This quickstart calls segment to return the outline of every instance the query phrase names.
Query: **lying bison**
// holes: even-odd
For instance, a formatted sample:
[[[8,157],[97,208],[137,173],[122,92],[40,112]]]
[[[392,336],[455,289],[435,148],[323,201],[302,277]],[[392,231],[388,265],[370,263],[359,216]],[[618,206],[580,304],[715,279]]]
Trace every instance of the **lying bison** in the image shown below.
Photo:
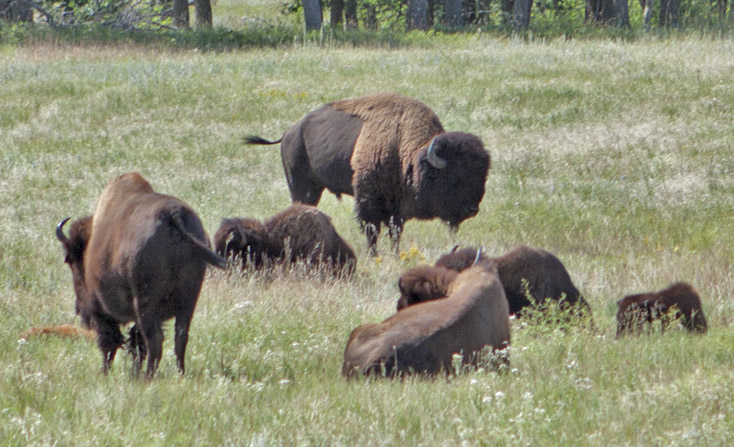
[[[455,249],[450,253],[439,258],[435,263],[436,271],[419,266],[405,271],[399,280],[400,297],[397,305],[398,311],[415,303],[442,298],[447,295],[447,285],[452,272],[460,272],[476,263],[495,265],[506,296],[511,314],[518,314],[524,309],[549,299],[572,305],[579,305],[581,311],[590,313],[589,306],[572,282],[568,273],[560,260],[550,252],[542,249],[522,245],[499,257],[486,257],[473,248]]]
[[[274,263],[285,261],[291,262],[302,261],[314,266],[324,265],[333,272],[350,274],[354,272],[357,262],[354,252],[336,231],[329,217],[315,207],[301,204],[295,204],[262,223],[254,219],[236,218],[223,219],[214,239],[216,252],[225,258],[240,259],[244,270],[250,261],[255,269]]]
[[[493,351],[506,349],[510,341],[509,314],[506,300],[496,271],[493,267],[477,266],[468,269],[457,276],[450,286],[447,298],[411,306],[378,324],[366,324],[358,327],[352,331],[345,349],[342,375],[349,377],[361,374],[370,375],[402,376],[408,374],[435,374],[442,370],[448,373],[453,371],[453,354],[461,354],[463,364],[476,365],[484,348],[491,347]]]
[[[206,269],[207,263],[222,268],[227,262],[209,249],[209,241],[198,217],[190,207],[176,198],[154,192],[150,184],[137,173],[128,173],[113,179],[102,192],[93,215],[73,222],[68,238],[62,230],[69,217],[59,223],[55,233],[63,245],[66,255],[65,261],[71,269],[76,297],[76,310],[85,326],[93,328],[97,334],[97,343],[103,355],[103,373],[107,373],[118,349],[124,342],[119,325],[135,322],[131,333],[134,351],[140,353],[135,362],[138,368],[148,353],[147,376],[153,377],[161,358],[163,335],[161,322],[175,317],[175,351],[179,370],[184,373],[184,360],[189,328]]]
[[[455,229],[466,219],[476,215],[485,191],[485,184],[490,164],[490,156],[477,136],[460,132],[445,132],[438,118],[432,110],[418,100],[395,94],[377,94],[329,103],[312,112],[292,127],[278,141],[269,141],[257,136],[247,136],[244,141],[249,144],[281,144],[281,155],[292,200],[316,206],[325,188],[338,196],[346,194],[355,196],[355,210],[365,232],[371,253],[376,253],[376,242],[382,225],[388,226],[393,241],[397,248],[405,219],[424,219],[440,218]]]
[[[700,297],[690,284],[682,282],[677,282],[658,292],[644,293],[627,296],[617,302],[618,309],[617,316],[618,327],[617,332],[617,337],[630,333],[640,333],[646,327],[650,328],[653,321],[657,319],[661,319],[661,327],[663,331],[668,323],[672,320],[680,320],[683,326],[691,332],[705,333],[707,329],[707,323],[701,305]]]

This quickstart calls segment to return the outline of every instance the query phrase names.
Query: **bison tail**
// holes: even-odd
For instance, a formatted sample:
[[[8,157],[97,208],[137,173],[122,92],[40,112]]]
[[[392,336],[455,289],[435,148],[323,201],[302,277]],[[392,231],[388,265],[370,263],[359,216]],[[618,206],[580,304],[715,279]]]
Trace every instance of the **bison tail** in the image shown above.
[[[246,135],[242,140],[244,144],[253,145],[270,145],[277,144],[281,142],[282,138],[275,141],[270,141],[263,138],[259,136],[253,135]]]
[[[171,217],[171,221],[181,234],[191,245],[197,249],[199,253],[206,262],[216,267],[224,270],[227,266],[227,260],[212,251],[208,244],[203,242],[196,238],[187,231],[184,225],[180,214],[174,213]]]

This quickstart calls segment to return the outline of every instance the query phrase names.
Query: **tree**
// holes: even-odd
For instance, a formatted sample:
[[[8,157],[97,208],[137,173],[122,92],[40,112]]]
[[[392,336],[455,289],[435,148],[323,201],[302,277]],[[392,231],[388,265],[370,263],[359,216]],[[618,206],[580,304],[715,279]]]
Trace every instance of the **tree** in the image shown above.
[[[172,15],[173,25],[177,28],[181,29],[189,27],[189,9],[188,0],[173,0],[172,9]]]
[[[460,27],[464,25],[463,20],[463,15],[462,0],[444,0],[444,23],[451,28],[456,28]]]
[[[357,13],[357,0],[346,0],[344,13],[345,19],[345,25],[348,30],[358,28]]]
[[[211,4],[210,0],[195,0],[196,20],[196,25],[197,29],[208,29],[212,27],[212,13]]]
[[[33,22],[33,11],[30,2],[23,0],[0,0],[0,19],[19,22]]]
[[[303,5],[304,15],[306,30],[319,30],[322,25],[322,13],[320,4],[320,0],[303,0]]]
[[[416,29],[425,30],[428,28],[428,0],[408,0],[406,16],[406,30],[412,30]]]
[[[521,31],[526,30],[529,26],[532,6],[533,0],[514,0],[514,10],[513,21],[514,27],[516,31]]]
[[[337,29],[342,24],[345,4],[344,0],[330,0],[330,22],[333,29]]]

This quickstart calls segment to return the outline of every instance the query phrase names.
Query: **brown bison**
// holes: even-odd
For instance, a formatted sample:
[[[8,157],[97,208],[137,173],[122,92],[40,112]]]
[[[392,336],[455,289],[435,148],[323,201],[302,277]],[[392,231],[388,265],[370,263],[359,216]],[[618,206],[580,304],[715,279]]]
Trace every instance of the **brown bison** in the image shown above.
[[[133,351],[139,353],[134,360],[138,368],[147,355],[147,377],[153,377],[161,358],[163,335],[161,322],[175,317],[175,351],[179,370],[184,373],[184,358],[190,324],[203,280],[207,263],[222,268],[227,262],[209,249],[209,240],[196,213],[180,199],[154,192],[150,184],[137,173],[128,173],[112,179],[102,192],[93,215],[73,222],[68,238],[62,230],[69,217],[59,223],[55,233],[63,245],[66,255],[65,261],[71,269],[76,297],[76,309],[84,325],[96,331],[98,344],[103,356],[103,373],[107,373],[118,349],[124,342],[119,325],[134,322],[131,334]]]
[[[680,320],[683,326],[691,332],[705,333],[707,329],[707,323],[701,305],[700,297],[690,284],[682,282],[677,282],[658,292],[644,293],[626,296],[617,302],[618,309],[617,316],[618,327],[617,332],[617,337],[630,333],[640,333],[647,325],[648,329],[654,320],[660,319],[663,332],[670,319]]]
[[[334,272],[352,274],[356,266],[356,256],[351,248],[336,231],[329,217],[315,207],[301,204],[295,204],[262,223],[254,219],[236,218],[223,219],[214,239],[214,243],[217,253],[226,258],[241,259],[243,269],[251,262],[254,268],[260,268],[266,265],[286,260],[292,263],[300,260],[315,266],[324,265]]]
[[[452,282],[446,299],[427,302],[412,306],[397,313],[379,324],[365,324],[353,330],[345,347],[342,375],[349,377],[360,374],[371,375],[401,376],[414,373],[431,375],[443,370],[448,373],[453,371],[453,354],[461,354],[463,364],[476,365],[484,348],[491,347],[493,351],[506,349],[510,341],[509,314],[506,300],[496,270],[490,266],[475,266],[464,271]]]
[[[278,141],[269,141],[257,136],[247,136],[244,141],[249,144],[281,144],[281,155],[292,200],[316,206],[325,188],[338,196],[346,194],[355,196],[355,212],[366,234],[371,253],[376,253],[376,242],[382,225],[386,225],[397,249],[404,221],[411,218],[424,219],[440,218],[455,229],[466,219],[477,215],[485,190],[485,184],[490,164],[490,156],[477,136],[460,132],[445,132],[438,118],[432,110],[418,100],[395,94],[377,94],[329,103],[312,112],[292,127]]]
[[[589,306],[571,280],[569,275],[561,261],[551,253],[542,249],[522,245],[499,257],[486,257],[473,248],[455,249],[450,253],[439,258],[434,265],[440,270],[429,270],[419,266],[404,272],[399,281],[399,287],[401,294],[397,306],[399,310],[416,303],[445,297],[447,292],[447,279],[452,271],[460,272],[476,263],[495,265],[506,296],[511,314],[518,314],[525,308],[549,299],[563,302],[572,305],[578,304],[583,312],[590,312]]]

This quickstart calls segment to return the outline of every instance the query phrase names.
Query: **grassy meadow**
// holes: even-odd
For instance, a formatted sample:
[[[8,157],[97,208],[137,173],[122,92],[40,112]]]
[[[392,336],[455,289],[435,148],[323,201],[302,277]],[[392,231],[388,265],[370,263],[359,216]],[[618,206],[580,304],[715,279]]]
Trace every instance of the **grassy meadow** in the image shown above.
[[[50,43],[0,47],[0,424],[0,446],[258,445],[725,446],[734,443],[734,152],[734,40],[693,37],[643,38],[636,41],[565,41],[527,42],[476,35],[451,38],[432,45],[394,49],[298,44],[281,48],[215,53],[110,45],[61,46]],[[208,272],[191,328],[185,377],[177,374],[169,323],[159,375],[150,383],[131,378],[131,358],[120,351],[109,377],[100,375],[101,357],[93,341],[47,337],[19,340],[20,333],[34,326],[76,323],[72,282],[53,228],[62,217],[88,215],[107,180],[123,172],[140,171],[157,191],[181,197],[197,211],[211,236],[224,216],[269,217],[290,203],[277,147],[243,147],[241,137],[252,132],[274,140],[308,112],[331,100],[391,90],[420,99],[435,110],[447,130],[463,130],[481,136],[493,159],[480,215],[465,222],[454,236],[441,222],[407,222],[399,255],[392,252],[384,234],[379,242],[380,258],[370,258],[352,213],[352,197],[337,200],[326,192],[320,205],[359,255],[358,273],[350,280],[327,281],[295,275],[232,275]],[[340,375],[343,349],[350,331],[359,324],[381,321],[395,311],[398,274],[407,267],[434,260],[455,245],[481,244],[489,254],[499,254],[521,243],[550,249],[562,260],[594,311],[595,329],[564,329],[513,323],[510,373],[470,371],[449,378],[345,381]],[[700,292],[710,329],[703,337],[677,331],[615,340],[615,301],[626,294],[659,289],[678,279],[689,282]]]

